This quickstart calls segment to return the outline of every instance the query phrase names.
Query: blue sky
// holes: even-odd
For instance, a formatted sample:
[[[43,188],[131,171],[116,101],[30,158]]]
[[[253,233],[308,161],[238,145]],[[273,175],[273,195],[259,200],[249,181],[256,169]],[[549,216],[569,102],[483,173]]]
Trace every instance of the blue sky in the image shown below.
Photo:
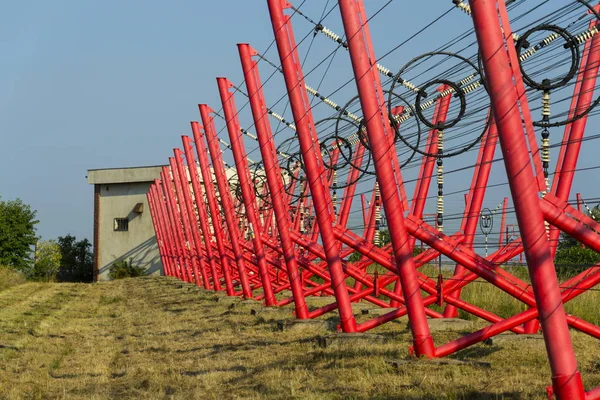
[[[266,49],[272,41],[272,32],[265,0],[201,1],[124,1],[57,0],[5,2],[0,19],[1,74],[0,79],[0,195],[4,199],[21,198],[39,212],[38,234],[47,239],[70,233],[80,238],[92,236],[93,188],[86,183],[86,169],[165,164],[174,147],[180,146],[180,135],[189,133],[189,121],[199,119],[196,104],[204,101],[217,110],[219,106],[215,77],[224,75],[237,83],[242,82],[236,42],[248,42],[258,49]],[[384,53],[452,6],[450,1],[396,2],[371,22],[376,54]],[[435,48],[470,26],[470,19],[455,9],[437,26],[385,59],[387,66],[396,69],[416,55]],[[337,57],[333,73],[323,85],[330,93],[351,76],[348,54],[342,52]],[[306,69],[333,50],[332,43],[319,36],[310,51]],[[325,5],[333,5],[335,1],[307,0],[302,10],[318,21]],[[277,76],[265,88],[268,101],[275,102],[281,95],[282,80]],[[336,8],[324,21],[327,26],[342,34],[339,12]],[[506,187],[491,193],[487,207],[494,208],[508,192]],[[294,19],[298,40],[311,30],[311,25],[301,19]],[[355,94],[355,87],[351,85],[335,96],[341,105]],[[462,201],[459,196],[448,200],[450,212],[456,211]],[[251,123],[249,111],[245,109],[240,117],[243,125]],[[380,2],[366,2],[370,14],[380,6]],[[284,101],[273,108],[289,116]],[[303,55],[308,51],[310,37],[300,48]],[[450,178],[448,184],[463,182],[465,178]],[[260,70],[264,80],[271,72],[265,68]],[[277,57],[271,48],[268,54],[273,61]],[[503,174],[491,177],[501,182]],[[240,109],[245,99],[237,98]],[[471,162],[462,160],[457,165]]]

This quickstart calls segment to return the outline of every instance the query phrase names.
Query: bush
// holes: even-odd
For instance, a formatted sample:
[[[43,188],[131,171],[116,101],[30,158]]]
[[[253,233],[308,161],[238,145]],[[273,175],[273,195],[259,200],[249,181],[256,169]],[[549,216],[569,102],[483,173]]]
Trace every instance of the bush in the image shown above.
[[[109,276],[111,280],[133,277],[137,277],[145,275],[145,268],[133,265],[131,258],[129,261],[122,260],[116,261],[110,266],[109,272]]]
[[[600,254],[599,254],[588,248],[584,248],[579,244],[573,245],[575,246],[564,248],[559,248],[556,254],[555,261],[554,261],[557,274],[560,278],[569,278],[576,275],[592,266],[600,261]]]
[[[25,277],[20,273],[13,269],[6,267],[0,266],[0,292],[14,286],[25,283]]]

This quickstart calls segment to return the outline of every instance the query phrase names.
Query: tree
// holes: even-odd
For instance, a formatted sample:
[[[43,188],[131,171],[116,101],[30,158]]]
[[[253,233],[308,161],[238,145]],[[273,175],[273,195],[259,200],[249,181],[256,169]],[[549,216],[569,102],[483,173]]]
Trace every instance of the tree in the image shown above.
[[[58,243],[54,240],[42,241],[44,240],[38,242],[36,249],[36,260],[33,269],[30,273],[30,278],[36,280],[51,281],[55,281],[61,264],[61,249]]]
[[[37,240],[36,235],[36,225],[39,221],[35,219],[36,215],[36,211],[31,209],[29,205],[23,203],[20,199],[9,201],[4,201],[0,200],[0,265],[4,265],[25,272],[32,267],[32,249],[35,245]]]
[[[57,276],[59,281],[68,282],[91,282],[93,278],[93,254],[91,250],[92,246],[88,239],[77,241],[76,237],[69,234],[58,237],[58,243],[60,247],[62,256],[60,268]]]
[[[563,232],[560,237],[554,262],[557,273],[560,277],[566,278],[574,276],[600,261],[600,254],[584,246],[572,237]],[[593,220],[600,221],[600,210],[597,205],[588,214]]]

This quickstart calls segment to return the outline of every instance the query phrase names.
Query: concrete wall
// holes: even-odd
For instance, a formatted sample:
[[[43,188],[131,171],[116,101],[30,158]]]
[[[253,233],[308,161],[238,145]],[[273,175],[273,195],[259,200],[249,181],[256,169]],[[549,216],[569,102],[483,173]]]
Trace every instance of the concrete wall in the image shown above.
[[[146,197],[149,188],[154,180],[159,178],[162,166],[151,166],[147,167],[117,168],[88,170],[88,183],[95,186],[94,215],[94,254],[95,276],[97,280],[108,280],[110,266],[116,261],[131,259],[134,265],[144,267],[148,274],[163,274],[163,268],[159,253],[150,212]],[[114,218],[128,218],[128,231],[114,231]],[[226,168],[226,175],[228,179],[235,175],[235,168]],[[143,203],[143,213],[137,213],[134,209],[138,203]]]
[[[98,280],[107,280],[110,266],[114,261],[131,259],[134,265],[144,267],[148,274],[161,274],[163,269],[159,254],[149,208],[146,197],[151,182],[133,182],[131,183],[99,184],[99,205],[98,232],[97,267]],[[128,231],[114,231],[114,218],[128,218]],[[138,213],[133,210],[138,203],[143,203],[143,213]]]

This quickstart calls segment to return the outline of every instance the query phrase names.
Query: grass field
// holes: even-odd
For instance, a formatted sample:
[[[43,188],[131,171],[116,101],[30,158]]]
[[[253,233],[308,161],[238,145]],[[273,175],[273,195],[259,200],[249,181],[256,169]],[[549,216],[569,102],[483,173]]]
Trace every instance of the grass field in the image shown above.
[[[388,339],[387,343],[356,343],[324,348],[318,347],[316,338],[324,333],[314,330],[278,331],[276,320],[293,320],[290,308],[251,316],[252,303],[232,305],[218,296],[168,278],[138,278],[95,284],[58,284],[26,283],[0,291],[0,399],[105,399],[114,398],[137,399],[258,399],[262,398],[355,399],[516,399],[545,399],[545,387],[551,381],[542,339],[508,340],[490,345],[476,345],[452,357],[487,362],[492,366],[474,365],[441,366],[425,361],[416,361],[394,367],[388,361],[409,359],[407,347],[410,341],[405,318],[372,331]],[[586,387],[600,386],[600,342],[585,335],[573,332],[575,346]],[[434,332],[437,345],[459,336],[461,332]],[[335,323],[335,312],[328,317]]]

